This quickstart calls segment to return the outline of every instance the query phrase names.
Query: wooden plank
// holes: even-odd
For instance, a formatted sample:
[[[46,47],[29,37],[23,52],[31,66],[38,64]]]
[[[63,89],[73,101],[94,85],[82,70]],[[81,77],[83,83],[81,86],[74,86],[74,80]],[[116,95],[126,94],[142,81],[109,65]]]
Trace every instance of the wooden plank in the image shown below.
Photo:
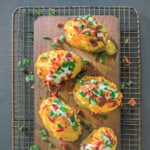
[[[112,16],[97,16],[97,19],[104,24],[108,32],[109,36],[109,38],[113,40],[116,44],[118,51],[116,55],[107,58],[105,65],[100,65],[99,61],[95,62],[94,60],[89,60],[91,61],[93,65],[88,65],[88,70],[86,74],[91,75],[93,67],[94,65],[100,71],[99,75],[103,75],[110,80],[116,83],[119,88],[120,72],[120,51],[119,53],[120,45],[120,28],[118,19]],[[54,40],[43,40],[42,37],[46,35],[52,38],[59,36],[64,33],[63,28],[58,28],[56,25],[56,21],[60,21],[64,24],[67,20],[73,18],[69,16],[62,16],[48,17],[42,16],[44,17],[40,17],[35,21],[34,26],[34,61],[36,61],[37,57],[43,52],[49,51],[50,50],[50,46],[53,41]],[[38,132],[42,129],[44,129],[44,127],[41,121],[38,113],[40,104],[42,99],[47,97],[48,93],[47,89],[43,84],[41,80],[36,76],[35,85],[35,92],[34,96],[35,104],[35,127],[34,131],[35,135],[35,144],[39,145],[40,146],[42,150],[48,150],[48,143],[46,143],[42,142],[40,133]],[[116,133],[118,137],[119,140],[120,138],[120,109],[118,109],[108,114],[108,119],[103,121],[99,115],[88,116],[88,111],[84,110],[82,110],[82,112],[79,116],[80,118],[85,120],[88,122],[90,122],[95,129],[101,127],[99,126],[104,126],[111,127]],[[75,83],[75,78],[74,80],[66,81],[62,89],[58,93],[63,100],[67,103],[72,106],[76,109],[80,108],[79,107],[74,101],[72,95],[68,95],[68,92],[71,92],[73,88]],[[69,146],[69,150],[79,150],[80,145],[81,141],[89,134],[87,132],[83,130],[83,134],[81,135],[77,141],[70,143],[72,142],[67,142]],[[74,49],[67,45],[63,46],[68,48],[66,50],[75,52],[79,55],[80,55],[84,58],[94,59],[93,58],[93,54],[89,54],[85,52],[78,50]],[[61,148],[60,144],[59,144],[61,140],[56,140],[50,132],[49,138],[50,136],[50,141],[54,143],[55,144],[57,148]],[[118,146],[118,150],[119,148],[121,146]]]

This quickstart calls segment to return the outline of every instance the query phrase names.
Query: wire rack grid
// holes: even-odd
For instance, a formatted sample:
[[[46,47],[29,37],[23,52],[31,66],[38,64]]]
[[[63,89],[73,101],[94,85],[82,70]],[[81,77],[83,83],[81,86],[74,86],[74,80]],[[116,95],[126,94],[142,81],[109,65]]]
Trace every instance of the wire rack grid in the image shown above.
[[[24,58],[28,58],[30,61],[30,65],[28,66],[28,70],[34,70],[33,57],[33,41],[34,43],[33,34],[33,25],[35,20],[40,16],[47,16],[50,14],[51,10],[55,10],[55,15],[62,16],[69,15],[74,16],[90,14],[101,15],[112,15],[117,17],[120,21],[120,43],[121,47],[120,50],[121,54],[120,61],[121,79],[121,83],[127,83],[128,81],[132,81],[132,85],[124,89],[123,94],[124,95],[123,104],[121,108],[121,150],[141,150],[141,120],[140,81],[140,41],[140,22],[138,13],[136,9],[128,7],[99,7],[77,6],[71,6],[69,7],[50,7],[52,8],[44,7],[21,7],[16,9],[13,14],[12,21],[12,86],[12,150],[28,150],[34,142],[34,91],[31,87],[31,83],[27,83],[25,80],[25,74],[20,71],[17,67],[18,61]],[[132,62],[131,66],[127,69],[123,60],[125,55]],[[128,100],[133,96],[136,100],[136,105],[132,107],[128,105]],[[25,126],[26,132],[23,132],[19,130],[21,126]]]

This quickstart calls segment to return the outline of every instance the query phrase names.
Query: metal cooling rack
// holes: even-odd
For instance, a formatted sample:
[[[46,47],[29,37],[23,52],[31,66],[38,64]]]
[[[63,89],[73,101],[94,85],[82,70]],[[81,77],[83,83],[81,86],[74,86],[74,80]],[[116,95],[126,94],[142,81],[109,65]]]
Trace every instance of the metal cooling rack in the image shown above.
[[[140,89],[140,37],[139,24],[140,22],[138,13],[136,9],[127,7],[90,7],[78,6],[76,7],[52,7],[55,11],[55,15],[59,15],[63,16],[68,15],[72,15],[74,16],[90,14],[101,15],[112,15],[117,17],[120,21],[121,49],[120,48],[121,54],[121,69],[121,82],[126,82],[130,80],[133,82],[132,86],[125,88],[123,93],[124,95],[123,104],[121,108],[121,150],[141,150],[141,105],[140,96],[141,98]],[[12,67],[12,150],[29,150],[30,145],[32,145],[34,141],[34,92],[31,88],[31,83],[25,83],[25,75],[19,71],[17,67],[18,61],[24,58],[30,58],[30,63],[29,70],[33,70],[33,41],[34,43],[33,34],[33,24],[35,20],[40,16],[45,16],[49,15],[50,8],[44,7],[22,7],[16,9],[13,14],[12,23],[13,27],[12,28]],[[132,63],[132,65],[127,70],[122,60],[124,56],[127,56]],[[137,103],[135,107],[128,106],[128,101],[131,97],[135,98]],[[26,126],[26,132],[23,132],[18,129],[22,126]]]

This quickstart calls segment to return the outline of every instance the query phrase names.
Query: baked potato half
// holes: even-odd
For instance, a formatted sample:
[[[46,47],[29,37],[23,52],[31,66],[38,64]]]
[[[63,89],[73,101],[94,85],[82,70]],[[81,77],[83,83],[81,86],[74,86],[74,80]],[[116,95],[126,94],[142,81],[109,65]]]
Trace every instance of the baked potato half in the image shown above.
[[[112,82],[101,76],[96,77],[94,76],[85,76],[79,81],[81,82],[77,82],[73,90],[73,93],[74,99],[78,105],[82,107],[83,108],[87,109],[96,114],[100,114],[107,113],[114,110],[119,107],[122,101],[122,94],[117,88],[116,84]]]
[[[64,103],[62,99],[53,94],[54,95],[46,99],[44,99],[41,103],[39,113],[41,119],[44,125],[47,130],[48,131],[53,133],[54,137],[58,138],[56,139],[61,139],[65,141],[76,141],[81,133],[81,128],[80,121],[77,117],[75,110],[70,106]]]
[[[59,83],[62,81],[71,79],[75,77],[81,70],[83,66],[83,60],[77,55],[73,53],[69,52],[65,50],[50,50],[50,51],[43,53],[39,56],[35,64],[35,68],[38,76],[45,81],[48,81],[54,83]]]
[[[74,47],[75,47],[82,50],[90,52],[99,52],[105,50],[105,46],[107,42],[108,38],[108,34],[105,28],[101,23],[97,21],[95,16],[89,15],[88,15],[81,17],[82,16],[67,21],[64,26],[64,30],[67,42]]]
[[[117,137],[112,129],[107,127],[101,127],[98,129],[93,131],[86,139],[82,141],[81,145],[80,150],[116,150],[118,141],[117,142]]]

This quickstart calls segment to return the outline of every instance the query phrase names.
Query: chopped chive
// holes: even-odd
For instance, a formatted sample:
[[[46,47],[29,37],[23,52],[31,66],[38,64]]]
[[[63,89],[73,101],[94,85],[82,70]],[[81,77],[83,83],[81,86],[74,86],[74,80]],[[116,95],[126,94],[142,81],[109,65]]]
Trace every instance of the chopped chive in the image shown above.
[[[60,104],[62,103],[62,100],[58,98],[55,98],[54,101],[55,103]]]
[[[59,68],[54,72],[57,74],[62,74],[60,73],[64,72],[64,70],[60,68]]]
[[[83,72],[80,72],[77,76],[78,79],[81,79],[83,76]]]
[[[72,122],[72,126],[74,129],[74,131],[78,131],[78,126],[77,122]]]
[[[54,144],[53,143],[49,143],[49,148],[53,148],[54,146]]]
[[[46,130],[41,130],[40,133],[42,136],[46,136],[48,134]]]
[[[104,51],[100,53],[100,63],[103,64],[104,64],[104,63],[106,60],[107,53],[108,52]]]
[[[48,142],[49,141],[47,137],[42,137],[42,141],[44,142]]]
[[[84,28],[84,24],[77,24],[76,26],[79,28]]]
[[[114,99],[116,94],[116,92],[115,91],[111,91],[110,96],[113,100]]]
[[[93,104],[97,104],[97,101],[94,99],[90,99],[90,103]]]
[[[109,117],[105,114],[101,114],[100,116],[103,120],[107,120],[108,118]]]
[[[93,88],[94,93],[98,95],[99,93],[99,91],[98,90],[94,88],[94,90]]]
[[[23,131],[23,132],[27,130],[27,128],[23,125],[21,125],[19,129],[19,131]]]
[[[71,122],[75,122],[75,115],[73,114],[70,118]]]
[[[89,61],[85,59],[83,61],[84,64],[89,64]]]
[[[29,59],[23,59],[23,65],[29,65],[30,63]]]
[[[92,25],[90,26],[94,25],[94,22],[93,21],[89,21],[89,25]]]
[[[82,90],[79,94],[83,97],[85,97],[86,96],[84,92]]]
[[[66,113],[68,112],[68,109],[64,107],[61,107],[60,110]]]
[[[56,114],[52,111],[50,111],[50,114],[49,114],[51,118],[55,118],[56,116]]]
[[[57,48],[57,44],[56,43],[52,43],[51,46],[52,50],[53,49]]]
[[[52,39],[50,37],[46,36],[42,36],[42,39],[48,40]]]
[[[103,90],[100,90],[99,93],[100,96],[103,96],[103,92],[104,94]]]
[[[57,126],[58,128],[62,128],[61,124],[58,123]]]
[[[55,10],[54,9],[50,9],[49,12],[49,16],[55,16]]]
[[[85,121],[81,120],[80,121],[81,125],[85,126]]]
[[[91,32],[89,30],[88,32],[87,30],[86,35],[91,36]]]
[[[27,75],[25,78],[26,82],[33,82],[35,80],[35,76],[33,75]]]
[[[40,14],[40,9],[36,8],[34,11],[34,14],[37,16],[41,15]]]
[[[108,90],[108,87],[104,87],[104,90]]]
[[[108,86],[108,82],[104,82],[102,83],[104,86]]]
[[[123,90],[125,89],[125,83],[121,83],[120,85],[120,89]]]
[[[85,83],[80,79],[75,80],[78,81],[76,82],[81,84],[79,85],[83,85]]]
[[[19,68],[22,67],[22,61],[21,59],[18,63],[17,67]]]
[[[128,87],[132,85],[133,84],[132,80],[129,80],[126,84]]]
[[[40,150],[40,147],[37,145],[31,145],[30,148],[30,150]]]
[[[54,75],[51,77],[55,79],[57,77]]]
[[[90,14],[89,14],[85,16],[86,21],[87,19],[93,16]]]
[[[66,37],[64,35],[60,35],[59,39],[62,43],[66,41]]]

